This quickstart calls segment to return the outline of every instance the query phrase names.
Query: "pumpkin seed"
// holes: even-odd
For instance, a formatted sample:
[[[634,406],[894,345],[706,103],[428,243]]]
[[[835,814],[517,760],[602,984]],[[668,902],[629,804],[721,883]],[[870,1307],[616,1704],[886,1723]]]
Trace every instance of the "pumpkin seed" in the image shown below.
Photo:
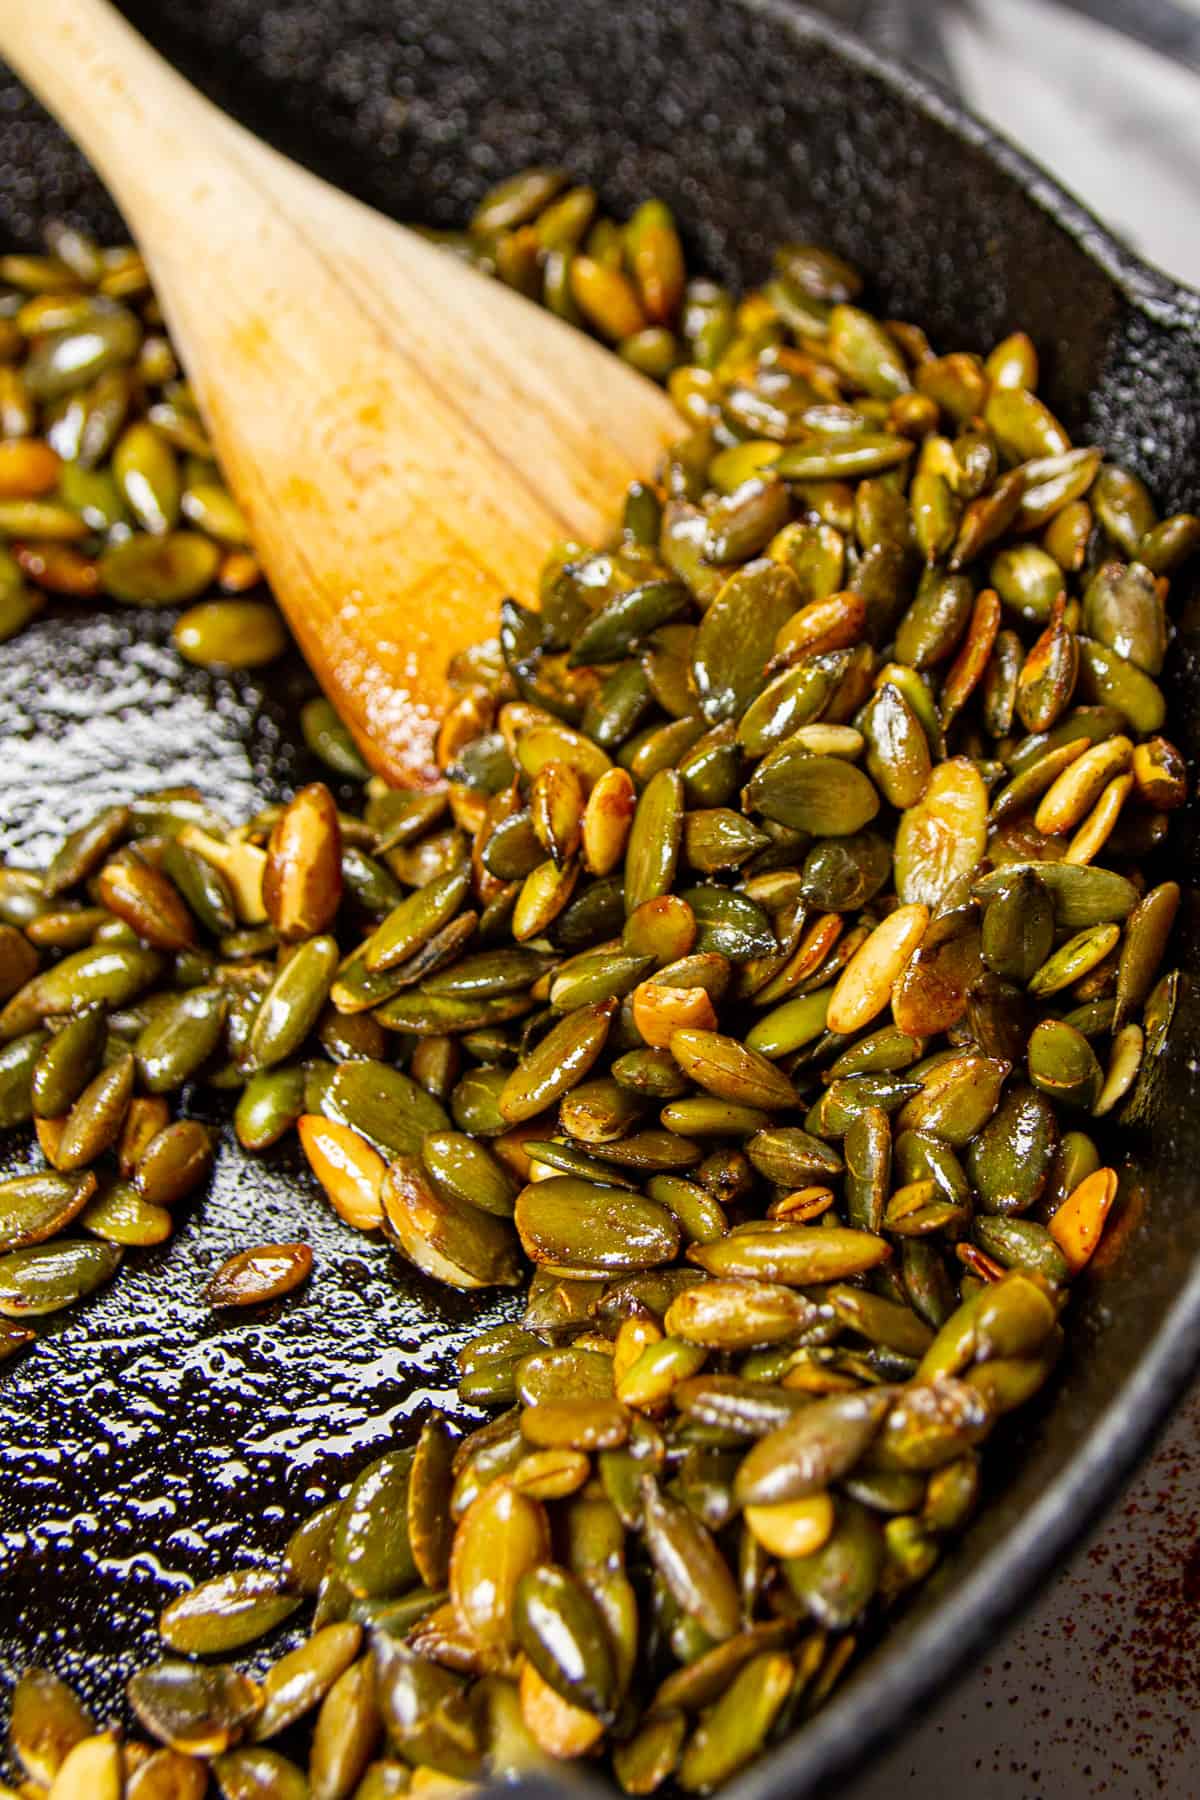
[[[54,1313],[85,1298],[111,1279],[121,1259],[121,1251],[113,1245],[90,1243],[78,1239],[51,1243],[38,1243],[0,1255],[0,1314],[17,1319]]]
[[[75,1102],[66,1118],[56,1151],[57,1166],[66,1171],[82,1169],[114,1144],[119,1134],[132,1095],[135,1068],[133,1055],[126,1055],[95,1076]]]
[[[242,1646],[271,1631],[296,1610],[301,1598],[281,1589],[278,1575],[274,1571],[250,1569],[212,1579],[178,1597],[165,1608],[159,1620],[160,1635],[170,1648],[191,1655],[221,1654]]]
[[[309,1778],[313,1800],[336,1800],[352,1791],[367,1767],[380,1736],[380,1709],[376,1698],[374,1665],[370,1657],[361,1657],[339,1676],[322,1701],[314,1729],[309,1761]]]
[[[555,1025],[533,1052],[509,1077],[499,1097],[499,1112],[512,1124],[534,1117],[579,1082],[597,1060],[608,1036],[616,1002],[606,999],[590,1006],[576,1008]]]
[[[225,1800],[259,1800],[259,1796],[270,1795],[272,1800],[307,1800],[310,1791],[307,1779],[297,1765],[276,1751],[259,1746],[230,1751],[213,1760],[213,1771]]]
[[[960,756],[942,764],[933,771],[922,799],[903,814],[896,834],[895,873],[897,895],[905,905],[923,904],[932,910],[944,905],[958,883],[971,873],[985,851],[987,839],[987,793],[976,767]]]
[[[804,745],[786,741],[758,767],[744,791],[744,803],[779,824],[818,836],[848,836],[859,832],[879,811],[879,795],[869,778],[856,766],[837,757],[811,754]]]
[[[228,1005],[226,995],[219,988],[204,986],[168,998],[147,1021],[133,1043],[138,1079],[153,1094],[169,1093],[191,1078],[214,1054],[226,1024]]]
[[[127,1693],[133,1713],[152,1737],[183,1755],[217,1756],[239,1740],[261,1707],[261,1690],[252,1679],[230,1666],[166,1660],[139,1670],[128,1682]]]
[[[777,1224],[774,1230],[752,1227],[729,1235],[715,1244],[693,1244],[687,1256],[714,1276],[762,1280],[803,1287],[860,1273],[887,1259],[890,1248],[873,1234],[840,1228],[826,1228]]]
[[[266,1068],[286,1060],[301,1046],[311,1031],[328,997],[339,955],[336,940],[327,935],[308,938],[280,969],[259,1008],[249,1037],[248,1052],[252,1068]]]
[[[30,1779],[44,1786],[50,1786],[73,1748],[93,1736],[94,1723],[70,1687],[49,1670],[34,1667],[26,1669],[14,1686],[10,1713],[9,1742],[13,1753]]]
[[[213,1307],[241,1307],[266,1303],[292,1291],[307,1279],[312,1267],[312,1252],[308,1245],[299,1243],[258,1246],[237,1252],[223,1263],[206,1284],[203,1294],[207,1304]]]
[[[703,715],[714,724],[725,718],[738,718],[766,683],[766,669],[779,632],[800,602],[799,584],[790,569],[768,561],[753,562],[732,575],[705,611],[696,635],[691,666]]]
[[[645,1474],[640,1483],[646,1546],[655,1568],[681,1611],[695,1620],[708,1637],[720,1641],[733,1636],[740,1624],[740,1607],[734,1579],[713,1537],[684,1505],[661,1491],[651,1475]]]
[[[382,1185],[383,1216],[404,1254],[424,1272],[452,1286],[468,1289],[494,1285],[514,1285],[520,1277],[512,1232],[505,1221],[453,1198],[450,1194],[434,1187],[415,1158],[401,1155],[389,1166]]]
[[[13,1251],[58,1235],[83,1209],[96,1188],[95,1177],[89,1173],[68,1175],[47,1172],[13,1177],[0,1183],[0,1251]]]
[[[835,1395],[812,1402],[787,1423],[759,1440],[740,1464],[734,1490],[744,1506],[770,1508],[820,1493],[854,1466],[875,1439],[894,1399],[888,1390],[880,1389],[855,1394]]]
[[[526,1186],[516,1198],[515,1223],[526,1255],[535,1263],[571,1269],[598,1278],[606,1272],[651,1268],[671,1261],[679,1245],[679,1227],[671,1213],[661,1205],[621,1189],[558,1176]]]

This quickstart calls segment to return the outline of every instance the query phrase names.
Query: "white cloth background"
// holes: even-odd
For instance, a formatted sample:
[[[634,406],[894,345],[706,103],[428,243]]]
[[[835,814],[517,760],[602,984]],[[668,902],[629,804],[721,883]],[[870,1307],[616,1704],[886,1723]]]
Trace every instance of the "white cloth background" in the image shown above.
[[[1044,165],[1146,259],[1200,288],[1200,75],[1106,27],[1046,0],[968,0],[947,10],[942,21],[943,44],[958,85],[970,105]],[[1200,0],[1176,0],[1199,17]]]

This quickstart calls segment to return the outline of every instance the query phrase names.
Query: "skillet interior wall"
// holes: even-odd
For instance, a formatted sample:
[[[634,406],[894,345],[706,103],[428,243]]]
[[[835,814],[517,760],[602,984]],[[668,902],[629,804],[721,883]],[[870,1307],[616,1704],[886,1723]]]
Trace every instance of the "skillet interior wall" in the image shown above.
[[[869,72],[849,65],[775,9],[701,0],[683,12],[661,4],[615,7],[606,0],[513,0],[501,11],[484,0],[318,0],[264,7],[259,0],[129,0],[128,13],[198,84],[282,148],[396,216],[457,221],[488,181],[528,160],[560,160],[599,185],[615,209],[656,191],[676,205],[699,262],[733,280],[763,273],[770,245],[791,234],[820,238],[860,262],[887,308],[922,320],[941,344],[985,346],[1017,323],[1032,331],[1047,362],[1049,398],[1072,427],[1102,440],[1151,482],[1164,509],[1198,503],[1200,338],[1195,307],[1173,307],[1170,285],[1137,276],[1147,304],[1138,307],[1002,166]],[[1081,1287],[1061,1378],[1005,1458],[1008,1483],[934,1587],[970,1571],[1041,1493],[1096,1425],[1189,1275],[1200,1244],[1200,1211],[1190,1203],[1200,1146],[1191,1055],[1196,1020],[1190,1000],[1142,1139],[1146,1202],[1117,1262]],[[0,237],[32,242],[42,215],[65,212],[110,235],[117,221],[75,153],[10,81],[0,89],[0,165],[19,171],[0,191]],[[257,1376],[264,1401],[280,1407],[289,1381],[302,1400],[374,1375],[350,1336],[322,1349],[313,1301],[258,1331]],[[198,1522],[197,1505],[220,1532],[248,1516],[238,1548],[280,1539],[279,1484],[259,1477],[222,1488],[215,1478],[181,1510],[180,1527]],[[47,1427],[89,1446],[87,1413],[77,1394],[65,1434],[50,1381],[18,1369],[5,1374],[3,1412],[44,1413]],[[18,1564],[33,1596],[36,1641],[47,1642],[72,1586],[70,1546],[49,1559]],[[249,683],[230,731],[260,792],[270,787],[264,754],[280,729],[270,706]],[[71,1627],[106,1625],[124,1650],[141,1634],[115,1573],[91,1574],[88,1604]],[[1198,695],[1190,644],[1174,654],[1173,700],[1194,759]],[[163,1453],[163,1425],[149,1429],[117,1392],[107,1423],[144,1439],[130,1466],[145,1473]],[[217,1256],[190,1231],[155,1277],[174,1294]],[[105,1317],[96,1307],[54,1342],[83,1356]],[[936,1591],[912,1608],[883,1654],[894,1659],[937,1601]],[[428,1337],[417,1389],[445,1381],[444,1351]],[[410,1303],[402,1297],[376,1335],[416,1328]],[[0,650],[4,684],[21,682],[21,644]],[[212,1444],[234,1446],[241,1412],[206,1430]],[[70,626],[81,658],[104,643],[86,622]],[[204,1537],[174,1565],[208,1569],[211,1543]],[[119,1656],[91,1665],[92,1680],[113,1692]],[[198,684],[198,704],[220,710],[229,690]],[[10,1526],[46,1503],[6,1499]],[[202,1330],[194,1310],[178,1323],[181,1344]],[[1186,957],[1195,966],[1196,923],[1184,923]],[[224,1203],[236,1207],[239,1187],[230,1177]],[[451,1332],[470,1321],[443,1308]],[[290,1203],[271,1187],[272,1210]]]

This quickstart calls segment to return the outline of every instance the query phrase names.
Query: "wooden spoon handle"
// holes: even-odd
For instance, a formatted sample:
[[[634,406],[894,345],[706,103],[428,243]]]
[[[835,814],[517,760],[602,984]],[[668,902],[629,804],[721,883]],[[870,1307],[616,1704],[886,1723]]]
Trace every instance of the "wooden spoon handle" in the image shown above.
[[[650,383],[574,330],[282,158],[214,108],[153,52],[104,0],[3,0],[0,49],[96,162],[135,231],[227,477],[246,512],[256,547],[306,657],[373,765],[392,780],[432,777],[431,747],[449,654],[485,634],[505,593],[531,597],[546,550],[560,537],[594,538],[605,529],[626,482],[651,470],[657,452],[679,429],[671,405]]]

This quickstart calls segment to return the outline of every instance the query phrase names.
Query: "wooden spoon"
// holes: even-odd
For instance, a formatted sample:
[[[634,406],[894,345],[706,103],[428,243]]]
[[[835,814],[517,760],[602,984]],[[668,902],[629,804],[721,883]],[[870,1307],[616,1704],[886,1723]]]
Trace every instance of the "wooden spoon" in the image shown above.
[[[0,50],[86,152],[110,187],[138,240],[227,478],[247,516],[257,550],[304,654],[371,764],[392,782],[431,779],[433,741],[450,654],[492,632],[497,602],[509,593],[530,601],[546,551],[563,536],[593,541],[610,527],[626,483],[652,471],[657,453],[680,427],[660,390],[580,332],[285,159],[230,120],[189,86],[102,0],[2,0]]]

